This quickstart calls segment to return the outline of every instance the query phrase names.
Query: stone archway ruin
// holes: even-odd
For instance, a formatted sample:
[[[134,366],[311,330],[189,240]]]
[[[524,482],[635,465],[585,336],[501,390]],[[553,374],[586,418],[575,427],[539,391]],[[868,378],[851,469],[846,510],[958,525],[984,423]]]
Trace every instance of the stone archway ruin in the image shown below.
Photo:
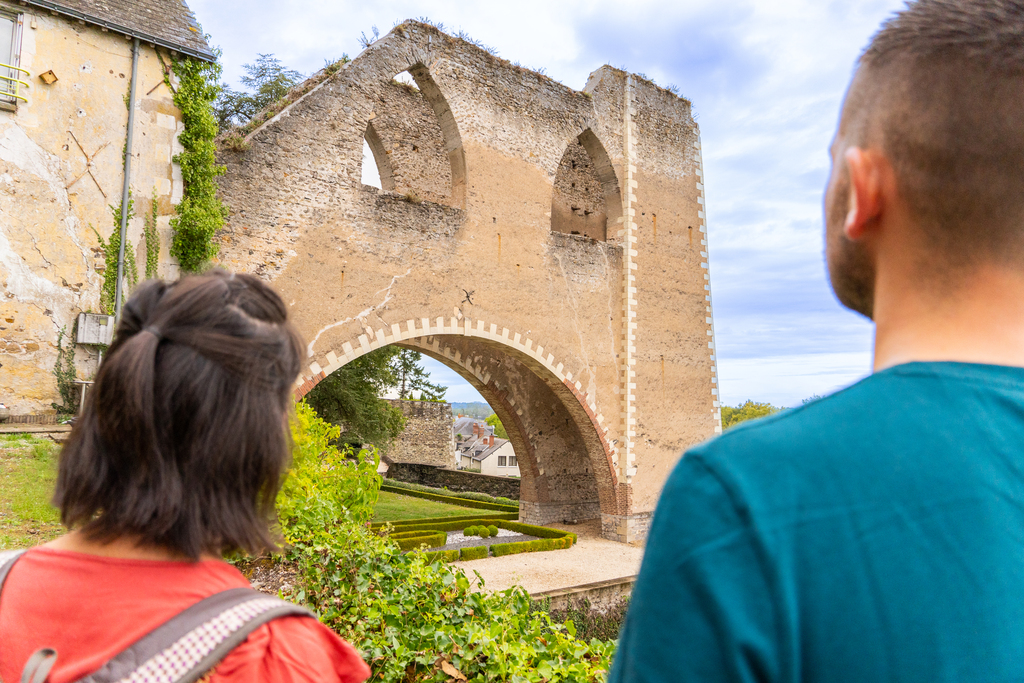
[[[699,137],[688,102],[640,77],[602,66],[579,92],[424,24],[406,21],[246,137],[250,148],[220,153],[227,170],[219,185],[231,213],[220,236],[222,266],[260,274],[280,290],[308,343],[309,364],[295,388],[300,395],[349,360],[387,343],[415,348],[452,366],[477,387],[503,420],[523,461],[523,517],[536,523],[601,516],[605,535],[625,542],[643,537],[664,479],[684,449],[720,430]],[[586,171],[586,190],[604,231],[562,230],[571,216],[557,216],[566,158]],[[385,158],[379,189],[361,184],[363,139]],[[416,85],[393,80],[405,70]]]
[[[611,442],[604,417],[597,410],[597,404],[570,372],[539,344],[521,334],[481,321],[451,319],[431,321],[424,319],[377,330],[372,337],[364,334],[325,355],[327,367],[312,366],[314,373],[297,387],[297,395],[304,395],[329,374],[365,353],[391,344],[417,350],[448,365],[470,382],[493,408],[506,427],[519,460],[522,479],[521,520],[536,524],[597,518],[606,510],[619,511],[616,469],[618,454]]]

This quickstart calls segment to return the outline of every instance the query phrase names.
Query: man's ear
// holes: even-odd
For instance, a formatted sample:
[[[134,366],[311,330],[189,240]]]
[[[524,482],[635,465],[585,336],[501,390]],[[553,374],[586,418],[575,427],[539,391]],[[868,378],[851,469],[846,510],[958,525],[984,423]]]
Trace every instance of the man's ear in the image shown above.
[[[882,196],[883,174],[887,163],[883,156],[873,150],[851,147],[845,151],[844,157],[849,173],[849,208],[844,227],[844,233],[849,240],[856,241],[863,239],[877,223],[884,204]]]

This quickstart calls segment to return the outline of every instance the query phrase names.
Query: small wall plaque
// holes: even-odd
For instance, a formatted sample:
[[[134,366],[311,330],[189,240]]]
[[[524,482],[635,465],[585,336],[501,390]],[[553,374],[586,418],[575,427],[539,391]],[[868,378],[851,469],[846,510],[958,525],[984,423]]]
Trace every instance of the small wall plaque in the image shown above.
[[[84,313],[79,313],[76,342],[77,344],[107,345],[111,344],[114,328],[114,316]]]

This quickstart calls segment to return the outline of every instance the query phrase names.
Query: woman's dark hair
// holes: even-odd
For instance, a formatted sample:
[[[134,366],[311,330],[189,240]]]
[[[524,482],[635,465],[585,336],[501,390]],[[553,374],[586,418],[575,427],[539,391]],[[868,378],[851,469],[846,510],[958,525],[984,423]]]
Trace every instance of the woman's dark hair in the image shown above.
[[[144,282],[126,304],[112,344],[97,374],[95,386],[60,456],[55,502],[67,527],[80,526],[89,538],[104,542],[124,535],[197,559],[202,552],[217,553],[238,549],[254,552],[274,546],[268,526],[280,480],[290,458],[290,437],[287,421],[293,385],[300,371],[302,342],[287,320],[287,310],[280,297],[258,278],[217,271],[172,282]]]

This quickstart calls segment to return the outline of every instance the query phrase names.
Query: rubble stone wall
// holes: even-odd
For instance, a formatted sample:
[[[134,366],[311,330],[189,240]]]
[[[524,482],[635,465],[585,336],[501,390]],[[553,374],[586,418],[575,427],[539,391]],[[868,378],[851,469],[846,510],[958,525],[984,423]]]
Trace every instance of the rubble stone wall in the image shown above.
[[[401,410],[406,419],[404,429],[387,451],[388,458],[397,463],[410,463],[430,465],[447,468],[453,468],[455,464],[454,449],[453,420],[451,404],[443,402],[396,400],[388,401]]]

